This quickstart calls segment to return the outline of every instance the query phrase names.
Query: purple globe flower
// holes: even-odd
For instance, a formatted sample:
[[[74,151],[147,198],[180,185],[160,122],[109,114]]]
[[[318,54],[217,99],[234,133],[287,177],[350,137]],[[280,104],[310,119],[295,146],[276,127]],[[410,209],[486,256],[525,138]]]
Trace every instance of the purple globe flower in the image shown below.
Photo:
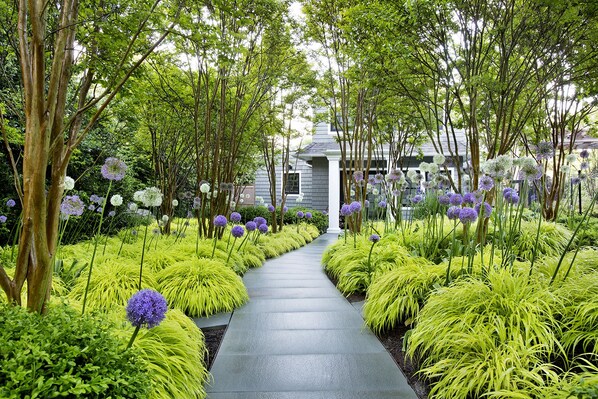
[[[11,208],[15,206],[16,204],[16,203],[13,199],[9,199],[6,203],[7,206]]]
[[[306,212],[305,214],[305,218],[308,219],[312,219],[313,216],[311,212]]]
[[[503,198],[506,198],[511,193],[516,191],[513,188],[507,187],[503,189]]]
[[[455,193],[450,198],[450,204],[456,206],[460,206],[463,202],[463,196]]]
[[[195,197],[193,201],[193,206],[192,206],[194,210],[200,209],[201,205],[201,198],[199,197]]]
[[[584,150],[581,151],[579,155],[582,159],[586,159],[589,158],[589,151],[584,149]]]
[[[237,223],[241,221],[241,214],[237,212],[232,212],[230,216],[230,220],[235,223]]]
[[[98,207],[97,209],[96,207],[96,211],[97,213],[101,213],[103,212],[103,208],[102,207]]]
[[[108,214],[109,217],[114,217],[116,214],[117,213],[113,210],[112,212],[111,210]]]
[[[571,183],[574,185],[576,185],[580,184],[581,180],[579,177],[575,177],[571,179]]]
[[[232,237],[239,238],[243,236],[245,231],[243,227],[239,225],[235,225],[231,230]]]
[[[492,207],[489,203],[485,202],[483,204],[483,211],[482,208],[481,209],[482,205],[481,203],[476,204],[474,208],[476,211],[480,216],[481,218],[482,214],[484,218],[489,218],[492,212]]]
[[[60,209],[62,214],[69,216],[79,216],[83,214],[85,205],[81,199],[76,195],[71,196],[66,196],[61,204]],[[92,211],[94,209],[93,205],[90,205]]]
[[[113,180],[115,181],[122,180],[125,175],[127,168],[126,164],[122,161],[117,158],[113,157],[108,157],[105,161],[104,165],[102,166],[101,171],[103,177],[109,180]]]
[[[484,176],[480,178],[479,184],[479,188],[482,190],[487,191],[491,190],[494,186],[494,181],[491,176],[485,175]]]
[[[168,308],[165,298],[159,293],[151,289],[143,289],[134,294],[129,300],[127,304],[126,311],[128,319],[134,327],[140,327],[145,326],[148,328],[156,327],[165,317]]]
[[[250,232],[255,231],[257,227],[257,224],[253,221],[248,221],[245,225],[245,227],[249,233]]]
[[[100,204],[102,201],[101,197],[95,194],[92,194],[89,199],[91,202]]]
[[[474,209],[470,207],[463,207],[459,213],[459,217],[460,221],[464,224],[470,224],[476,221],[478,217],[478,212]]]
[[[326,211],[322,211],[322,214],[325,216],[329,215],[328,214],[328,212]]]
[[[589,169],[589,163],[586,161],[584,161],[580,163],[580,169],[584,170]]]
[[[356,213],[361,211],[362,206],[360,202],[358,201],[354,201],[349,205],[350,207],[351,213]]]
[[[275,207],[274,206],[270,204],[267,208],[269,212],[273,213],[275,211]]]
[[[378,205],[381,208],[385,208],[387,207],[387,203],[383,200],[379,202]]]
[[[447,211],[447,216],[449,220],[455,220],[459,218],[459,215],[462,208],[458,206],[451,206]]]
[[[421,194],[417,194],[411,198],[411,202],[414,204],[417,204],[423,201],[423,196]]]
[[[302,211],[298,211],[296,214],[297,218],[302,218],[304,217],[304,213]]]
[[[364,177],[364,173],[361,171],[357,171],[353,173],[353,177],[355,181],[355,182],[359,182],[363,181]]]
[[[442,195],[438,197],[438,200],[441,205],[446,206],[450,204],[450,197],[447,195]]]
[[[0,218],[0,223],[2,224],[6,223],[7,219],[8,218],[4,215],[1,215]]]
[[[288,208],[289,207],[285,206],[283,208],[283,213],[284,213],[288,212]]]
[[[364,202],[364,205],[367,209],[369,206],[369,200],[366,199]]]
[[[342,216],[350,216],[352,213],[351,209],[349,204],[343,204],[340,210],[341,217]]]
[[[219,227],[223,227],[227,225],[227,219],[225,216],[221,215],[217,215],[214,219],[213,222],[214,226]]]
[[[374,180],[376,184],[379,184],[383,182],[384,181],[384,177],[381,173],[377,173],[374,177]]]
[[[258,227],[262,225],[267,225],[267,223],[266,219],[260,216],[254,218],[254,221]]]
[[[474,194],[470,192],[468,193],[466,193],[463,197],[462,204],[472,204],[476,203],[476,198]]]
[[[505,201],[508,203],[512,204],[516,204],[518,203],[520,199],[520,198],[516,191],[515,193],[514,191],[507,197],[505,197]]]
[[[268,233],[268,228],[267,224],[262,224],[258,226],[258,231],[259,229],[260,233],[264,234]]]
[[[372,234],[369,238],[369,242],[370,241],[375,244],[376,243],[380,241],[380,236],[376,234]]]

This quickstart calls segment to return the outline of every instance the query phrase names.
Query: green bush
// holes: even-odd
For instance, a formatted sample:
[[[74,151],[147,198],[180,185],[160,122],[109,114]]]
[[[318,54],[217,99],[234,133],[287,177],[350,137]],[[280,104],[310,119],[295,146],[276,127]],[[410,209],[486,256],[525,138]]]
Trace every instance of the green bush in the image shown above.
[[[112,398],[148,398],[150,384],[145,365],[136,349],[125,351],[126,341],[117,338],[113,333],[114,326],[105,319],[100,317],[82,316],[65,305],[51,307],[47,315],[43,316],[29,312],[24,308],[0,304],[0,398],[46,398],[59,397]]]
[[[231,311],[245,303],[249,298],[245,287],[240,277],[218,260],[200,258],[176,263],[166,268],[157,274],[159,289],[170,305],[181,310],[191,317],[209,316],[220,312]]]
[[[270,220],[271,214],[265,206],[245,206],[237,208],[237,212],[240,213],[242,218],[241,221],[243,223],[254,220],[254,218],[259,216],[265,218],[266,220]]]

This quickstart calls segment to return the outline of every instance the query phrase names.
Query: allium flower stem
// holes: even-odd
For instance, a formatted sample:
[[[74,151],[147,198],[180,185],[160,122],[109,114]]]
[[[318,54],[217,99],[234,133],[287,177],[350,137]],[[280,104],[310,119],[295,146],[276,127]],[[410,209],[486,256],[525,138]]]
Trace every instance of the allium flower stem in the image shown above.
[[[226,262],[227,265],[229,261],[233,251],[237,238],[235,237],[233,241],[233,243],[231,247],[230,248]]]
[[[149,225],[150,224],[146,224],[145,228],[144,237],[142,248],[142,252],[140,264],[140,269],[138,286],[138,290],[142,290],[142,280],[143,266],[145,250],[146,240],[147,242],[147,236]]]
[[[103,223],[104,215],[103,211],[100,215],[100,219],[96,235],[94,238],[94,247],[91,259],[89,265],[89,269],[83,301],[82,306],[82,315],[85,314],[86,302],[90,283],[93,269],[93,267],[101,232],[101,228]],[[108,200],[112,184],[112,180],[110,179],[107,192],[102,204],[102,208],[105,207]]]
[[[214,231],[214,240],[212,252],[211,257],[213,260],[215,252],[218,239],[218,231],[217,227]]]
[[[456,233],[457,221],[455,218],[454,222],[454,226],[452,232],[452,241],[451,248],[449,256],[449,260],[446,273],[445,284],[447,287],[450,282],[450,274],[452,259],[455,255]]]
[[[125,350],[127,350],[131,348],[138,334],[141,327],[141,325],[137,325],[139,326],[136,326],[134,331],[131,337]]]

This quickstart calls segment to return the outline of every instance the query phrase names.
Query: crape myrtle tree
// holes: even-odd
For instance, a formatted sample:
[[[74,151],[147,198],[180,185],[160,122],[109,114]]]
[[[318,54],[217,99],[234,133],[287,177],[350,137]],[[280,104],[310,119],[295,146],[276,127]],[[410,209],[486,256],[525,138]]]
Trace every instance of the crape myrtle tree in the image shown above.
[[[194,158],[196,165],[196,194],[201,200],[197,213],[200,235],[210,237],[214,234],[214,227],[211,222],[216,214],[229,214],[234,185],[249,165],[253,165],[254,154],[259,153],[258,131],[260,126],[259,114],[275,94],[274,88],[281,74],[281,56],[286,53],[287,45],[281,41],[288,37],[285,31],[285,17],[290,2],[285,0],[214,0],[209,2],[192,5],[191,16],[183,26],[187,28],[177,39],[178,51],[188,57],[188,79],[193,95]],[[200,189],[203,183],[209,184],[209,191],[204,193]]]
[[[345,29],[346,20],[345,15],[348,10],[359,3],[357,0],[303,0],[307,24],[306,37],[318,45],[316,58],[322,59],[322,72],[319,77],[318,98],[328,111],[323,117],[330,121],[336,133],[336,138],[339,143],[341,156],[340,158],[345,202],[353,200],[364,203],[366,198],[366,182],[372,163],[373,146],[371,145],[376,123],[376,110],[379,102],[380,88],[372,83],[372,71],[365,67],[359,53],[354,51],[355,47],[352,40]],[[349,226],[354,231],[359,233],[361,226],[361,218],[349,218]],[[363,172],[365,180],[354,181],[352,172]]]
[[[169,2],[151,1],[122,2],[106,1],[100,3],[74,0],[51,1],[31,0],[20,0],[13,2],[2,2],[2,7],[14,18],[17,49],[21,81],[22,107],[25,125],[21,167],[11,162],[16,181],[16,187],[23,212],[16,268],[12,279],[0,265],[0,285],[11,303],[21,304],[22,285],[27,281],[27,306],[31,311],[44,312],[50,294],[53,258],[57,247],[60,206],[64,189],[64,179],[71,156],[131,75],[166,37],[174,25],[180,7]]]

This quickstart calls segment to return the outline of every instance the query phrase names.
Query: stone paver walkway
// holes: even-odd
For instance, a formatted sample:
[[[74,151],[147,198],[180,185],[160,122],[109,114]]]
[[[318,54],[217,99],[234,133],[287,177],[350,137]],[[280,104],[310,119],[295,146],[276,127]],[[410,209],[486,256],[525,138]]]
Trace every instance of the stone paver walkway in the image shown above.
[[[251,270],[243,277],[251,298],[248,304],[234,312],[211,371],[214,379],[208,389],[208,398],[214,399],[418,399],[391,357],[377,339],[364,325],[360,314],[336,289],[323,272],[320,261],[323,250],[336,239],[335,235],[325,234],[307,246],[266,262],[262,268]]]

